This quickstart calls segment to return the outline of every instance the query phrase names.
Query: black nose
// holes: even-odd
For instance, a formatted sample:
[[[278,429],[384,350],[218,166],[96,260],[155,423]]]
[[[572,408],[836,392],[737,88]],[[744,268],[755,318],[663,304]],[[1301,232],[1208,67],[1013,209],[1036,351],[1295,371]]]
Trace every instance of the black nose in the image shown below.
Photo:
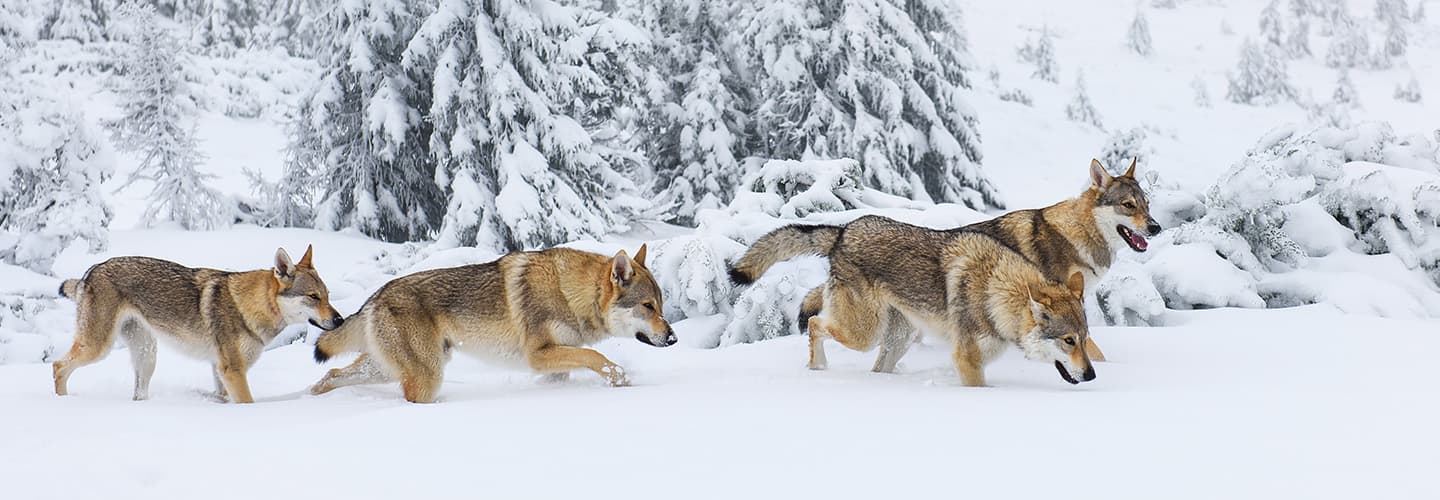
[[[331,322],[333,326],[332,328],[337,328],[341,326],[344,322],[344,318],[338,315],[332,317]]]
[[[679,341],[673,332],[673,331],[667,333],[666,342],[667,345],[672,345]]]
[[[1088,366],[1082,376],[1082,380],[1087,382],[1096,379],[1096,374],[1093,366]]]
[[[1149,236],[1153,236],[1157,234],[1162,230],[1161,226],[1153,221],[1152,221],[1147,225],[1147,229]]]

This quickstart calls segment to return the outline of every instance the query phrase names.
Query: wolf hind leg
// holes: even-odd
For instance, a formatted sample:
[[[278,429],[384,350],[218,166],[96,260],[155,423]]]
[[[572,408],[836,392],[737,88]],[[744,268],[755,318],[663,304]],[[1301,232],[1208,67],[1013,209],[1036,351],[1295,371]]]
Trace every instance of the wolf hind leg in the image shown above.
[[[883,336],[880,342],[879,353],[871,371],[878,373],[893,373],[897,364],[919,337],[919,332],[899,311],[892,308],[881,329]]]
[[[310,388],[311,394],[319,395],[343,387],[355,385],[374,384],[392,382],[396,380],[384,367],[368,354],[363,354],[346,367],[329,370],[325,376]]]
[[[860,351],[869,351],[875,347],[881,323],[881,315],[883,304],[875,299],[876,294],[867,290],[858,290],[852,287],[831,284],[826,294],[826,301],[822,314],[811,318],[809,325],[811,340],[811,369],[824,369],[826,365],[823,344],[825,338],[833,339],[849,349]]]
[[[71,348],[66,355],[52,364],[54,388],[57,395],[68,395],[68,379],[75,369],[97,362],[108,354],[113,345],[116,332],[116,320],[119,313],[118,308],[105,308],[87,307],[87,300],[82,296],[77,317],[77,326],[75,338]]]
[[[128,318],[121,323],[119,330],[122,338],[128,347],[135,375],[135,384],[133,398],[136,402],[149,399],[149,385],[155,369],[156,357],[156,341],[153,333],[148,326],[134,318]]]

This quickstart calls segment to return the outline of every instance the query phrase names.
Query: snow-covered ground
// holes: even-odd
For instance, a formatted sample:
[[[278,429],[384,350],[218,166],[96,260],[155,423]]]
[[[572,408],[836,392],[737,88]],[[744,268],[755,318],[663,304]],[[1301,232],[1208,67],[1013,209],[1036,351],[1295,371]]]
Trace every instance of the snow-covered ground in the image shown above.
[[[347,388],[316,398],[303,391],[329,367],[315,366],[305,345],[269,350],[249,375],[258,403],[245,406],[215,404],[208,367],[162,351],[150,402],[131,402],[129,357],[120,352],[75,374],[69,398],[51,394],[47,364],[0,365],[2,487],[8,498],[83,498],[99,492],[110,498],[397,498],[1094,498],[1435,498],[1440,492],[1433,475],[1440,466],[1440,403],[1433,395],[1433,358],[1440,346],[1434,323],[1342,315],[1324,305],[1277,311],[1219,310],[1183,313],[1182,325],[1160,328],[1096,328],[1095,335],[1113,361],[1098,365],[1098,380],[1072,388],[1048,366],[1010,354],[989,368],[990,388],[961,388],[944,349],[930,344],[911,351],[895,375],[869,373],[872,357],[832,347],[830,371],[805,370],[805,339],[794,337],[721,349],[653,348],[631,340],[609,340],[598,348],[630,371],[635,386],[612,389],[588,372],[562,384],[538,384],[531,375],[456,358],[437,405],[407,405],[394,385]]]
[[[306,345],[276,345],[249,374],[257,405],[216,404],[208,366],[162,348],[149,402],[132,402],[130,362],[123,349],[72,377],[70,397],[53,396],[49,364],[28,362],[67,348],[75,312],[69,302],[0,324],[0,498],[50,498],[429,497],[562,498],[898,498],[966,496],[1040,498],[1440,498],[1440,409],[1431,372],[1440,344],[1440,320],[1387,319],[1357,312],[1419,318],[1436,315],[1434,276],[1391,253],[1342,252],[1355,237],[1310,200],[1290,206],[1289,235],[1315,254],[1312,268],[1270,276],[1267,286],[1316,287],[1326,304],[1271,310],[1164,311],[1163,328],[1093,327],[1108,357],[1094,382],[1070,387],[1050,367],[1010,354],[989,369],[990,388],[961,388],[945,350],[931,343],[911,351],[895,376],[869,373],[872,357],[830,345],[831,370],[807,371],[803,336],[704,350],[726,323],[719,315],[677,322],[681,345],[661,350],[623,339],[597,347],[630,372],[634,387],[610,388],[586,372],[563,384],[538,384],[532,375],[458,358],[450,365],[439,405],[409,405],[393,385],[348,388],[315,398],[304,389],[341,361],[318,367]],[[1177,10],[1145,7],[1156,52],[1144,58],[1125,49],[1125,30],[1136,11],[1135,1],[1013,0],[963,3],[976,89],[967,99],[979,117],[985,171],[1011,208],[1040,207],[1079,193],[1110,132],[1145,126],[1151,155],[1140,165],[1186,193],[1202,193],[1276,126],[1307,119],[1307,111],[1292,102],[1260,108],[1225,101],[1226,78],[1265,1],[1185,0]],[[0,264],[0,297],[47,301],[59,282],[112,255],[150,255],[191,265],[239,270],[265,267],[277,245],[297,255],[310,243],[337,308],[349,314],[383,281],[409,271],[488,260],[495,255],[470,248],[427,253],[349,233],[240,226],[210,233],[140,228],[148,184],[118,189],[138,161],[122,153],[106,190],[115,210],[108,250],[93,255],[77,244],[58,256],[52,277]],[[1390,69],[1351,72],[1362,107],[1350,110],[1353,119],[1389,122],[1398,134],[1432,135],[1440,115],[1440,25],[1433,19],[1414,25],[1407,56]],[[278,179],[288,135],[276,116],[244,120],[211,112],[196,129],[213,187],[226,194],[249,194],[244,167]],[[1170,246],[1162,240],[1151,251],[1171,281],[1219,288],[1219,273],[1241,274],[1205,245]],[[1290,62],[1291,81],[1301,93],[1328,102],[1338,73],[1322,64],[1328,38],[1312,26],[1312,57]],[[1044,26],[1055,35],[1060,83],[1036,81],[1014,52]],[[647,223],[626,234],[571,245],[606,252],[692,233],[674,226]],[[1107,130],[1065,119],[1079,68]],[[885,213],[935,227],[974,221],[982,215],[953,206]],[[111,95],[90,81],[73,92],[93,119],[116,117]],[[707,236],[760,233],[774,218],[711,220]],[[1398,102],[1390,94],[1414,75],[1427,98],[1419,103]],[[1031,94],[1033,107],[999,99],[1000,91],[1019,88]],[[800,265],[772,271],[813,280],[816,266]],[[1196,79],[1208,90],[1211,107],[1194,105]],[[1372,1],[1348,1],[1357,17],[1370,17]],[[1428,178],[1397,184],[1418,192]],[[1418,242],[1422,259],[1439,246]],[[838,221],[849,215],[816,215],[815,220]]]

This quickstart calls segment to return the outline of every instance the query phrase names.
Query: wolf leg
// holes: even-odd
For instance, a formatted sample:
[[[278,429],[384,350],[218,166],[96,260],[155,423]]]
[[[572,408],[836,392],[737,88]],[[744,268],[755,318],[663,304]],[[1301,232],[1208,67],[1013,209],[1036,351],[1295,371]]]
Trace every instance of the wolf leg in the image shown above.
[[[156,342],[153,334],[147,326],[132,318],[123,322],[120,328],[121,336],[125,341],[129,349],[135,376],[135,383],[133,399],[137,401],[148,399],[149,395],[149,384],[155,370],[156,352]]]
[[[230,396],[230,401],[236,403],[254,403],[246,375],[251,362],[247,360],[245,355],[240,352],[238,347],[228,347],[221,345],[218,359],[217,368],[226,393]]]
[[[368,354],[363,354],[346,367],[329,370],[325,376],[309,389],[312,394],[322,394],[338,388],[354,385],[386,383],[395,381],[395,378]]]
[[[551,344],[531,351],[527,356],[530,366],[535,370],[543,373],[567,371],[582,368],[588,368],[603,377],[613,386],[622,386],[629,385],[629,381],[623,368],[613,362],[597,351],[586,348]]]
[[[984,353],[972,338],[962,333],[958,337],[953,356],[954,361],[963,385],[974,387],[986,386],[984,372]]]
[[[849,349],[860,351],[868,351],[875,346],[881,321],[880,315],[883,305],[875,299],[876,294],[869,290],[861,290],[848,286],[837,285],[833,280],[826,293],[826,302],[821,315],[812,317],[809,324],[811,339],[811,369],[821,369],[825,368],[825,358],[823,350],[823,339],[832,338]]]
[[[872,371],[878,373],[893,373],[899,361],[917,340],[919,333],[909,321],[898,311],[892,308],[881,328],[883,333],[877,358]]]
[[[68,379],[75,369],[95,362],[105,357],[109,352],[114,342],[118,309],[109,307],[103,308],[89,306],[89,301],[82,297],[77,316],[77,328],[74,343],[66,355],[52,364],[55,393],[62,396],[68,394]],[[85,290],[82,294],[87,292],[94,294],[95,290]]]

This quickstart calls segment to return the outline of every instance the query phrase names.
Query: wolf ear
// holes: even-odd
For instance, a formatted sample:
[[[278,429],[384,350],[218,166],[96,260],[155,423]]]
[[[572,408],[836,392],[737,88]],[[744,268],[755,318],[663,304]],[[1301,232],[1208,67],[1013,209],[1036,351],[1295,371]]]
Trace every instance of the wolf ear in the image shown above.
[[[312,258],[313,256],[313,245],[307,245],[307,249],[300,260],[296,265],[297,267],[304,268],[313,268]]]
[[[275,254],[274,273],[278,279],[287,280],[293,278],[295,267],[289,255],[283,248],[279,248]]]
[[[633,262],[623,249],[616,254],[612,260],[612,279],[616,284],[623,285],[628,284],[634,274],[634,267]]]
[[[1084,287],[1084,280],[1083,275],[1079,272],[1073,272],[1065,283],[1067,287],[1074,297],[1083,299]]]
[[[1092,183],[1092,187],[1103,189],[1109,186],[1114,177],[1109,173],[1104,165],[1097,159],[1092,159],[1090,166],[1090,176]]]
[[[642,244],[635,255],[633,259],[638,266],[642,268],[646,268],[647,244]]]
[[[1132,158],[1132,163],[1127,170],[1123,176],[1129,178],[1134,179],[1135,168],[1138,161],[1138,157],[1136,158]]]

